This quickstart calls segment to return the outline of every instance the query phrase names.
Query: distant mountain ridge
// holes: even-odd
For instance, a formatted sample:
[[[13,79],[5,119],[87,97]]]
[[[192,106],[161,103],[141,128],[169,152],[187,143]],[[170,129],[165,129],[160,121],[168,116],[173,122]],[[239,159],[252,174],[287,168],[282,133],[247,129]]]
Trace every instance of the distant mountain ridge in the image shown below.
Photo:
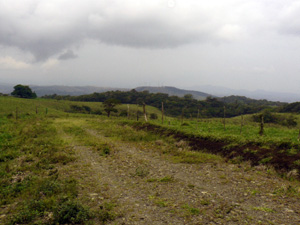
[[[136,91],[148,91],[151,93],[164,93],[169,95],[170,96],[175,96],[182,97],[187,94],[191,94],[192,95],[194,99],[200,100],[204,100],[205,99],[209,96],[213,96],[210,94],[198,91],[188,90],[180,89],[175,87],[167,86],[158,87],[148,86],[142,86],[140,87],[135,88]]]
[[[233,89],[220,86],[206,85],[196,85],[198,86],[193,86],[188,88],[188,89],[197,90],[201,91],[208,92],[216,96],[221,97],[234,95],[239,96],[246,96],[246,97],[258,100],[265,99],[271,101],[289,102],[289,103],[293,102],[297,102],[300,101],[300,94],[294,93],[283,92],[279,92],[260,90],[251,91],[242,89]]]
[[[177,96],[182,97],[187,94],[192,94],[195,99],[199,100],[203,100],[209,96],[216,97],[233,96],[231,95],[239,96],[243,96],[254,99],[258,100],[265,99],[271,101],[278,101],[291,103],[300,101],[300,94],[293,93],[273,92],[261,90],[252,91],[246,90],[237,90],[228,88],[209,85],[203,85],[201,86],[195,86],[187,88],[182,89],[174,87],[166,86],[161,87],[147,86],[142,86],[134,88],[135,90],[139,91],[143,91],[147,90],[152,93],[164,93]],[[82,95],[91,94],[95,92],[100,93],[110,91],[128,91],[133,88],[119,88],[108,87],[86,86],[73,86],[53,85],[49,86],[29,85],[30,87],[37,95],[39,97],[46,95],[51,95],[55,94],[60,95],[66,95],[75,96]],[[0,82],[0,93],[9,94],[13,91],[13,87],[17,84],[11,84]],[[27,83],[22,85],[28,85]]]
[[[109,91],[113,91],[117,90],[122,91],[127,91],[131,89],[119,88],[106,87],[86,86],[62,86],[58,85],[48,86],[42,86],[30,85],[30,88],[34,91],[35,91],[38,96],[51,95],[55,94],[60,95],[66,95],[75,96],[89,94],[96,93],[94,92],[100,93]]]

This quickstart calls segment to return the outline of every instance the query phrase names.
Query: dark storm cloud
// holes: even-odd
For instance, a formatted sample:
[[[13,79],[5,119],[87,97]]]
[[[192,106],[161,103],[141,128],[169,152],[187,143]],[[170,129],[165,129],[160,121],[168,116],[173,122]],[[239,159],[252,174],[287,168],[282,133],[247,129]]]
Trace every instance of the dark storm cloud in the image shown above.
[[[47,1],[29,0],[18,1],[14,0],[7,1],[0,0],[0,45],[18,48],[33,55],[37,61],[44,61],[50,57],[56,57],[61,60],[77,57],[70,49],[81,44],[86,39],[95,39],[107,44],[127,46],[137,48],[172,48],[191,43],[217,42],[237,40],[247,33],[247,25],[256,23],[258,27],[264,18],[264,8],[270,7],[268,0],[262,1],[254,0],[250,2],[241,0],[231,0],[227,1],[213,0],[203,3],[193,0],[179,1],[161,0],[141,1],[131,0],[125,1],[117,0],[113,1],[105,0],[100,2],[95,0],[80,1],[58,0]],[[299,11],[286,10],[283,20],[285,24],[292,20],[289,15],[299,15]],[[285,32],[299,33],[299,22],[286,27]]]

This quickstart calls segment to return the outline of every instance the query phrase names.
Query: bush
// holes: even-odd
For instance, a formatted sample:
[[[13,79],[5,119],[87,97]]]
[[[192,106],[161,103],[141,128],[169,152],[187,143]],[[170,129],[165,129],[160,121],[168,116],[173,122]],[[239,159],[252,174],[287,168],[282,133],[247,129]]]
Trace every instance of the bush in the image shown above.
[[[91,218],[92,216],[89,210],[83,207],[83,206],[76,202],[68,200],[69,201],[64,202],[57,207],[54,211],[54,223],[63,224],[81,224],[85,222]]]
[[[91,113],[92,110],[91,109],[89,106],[85,106],[71,105],[70,107],[70,111],[68,112],[75,113]]]
[[[102,115],[103,114],[101,110],[97,110],[93,112],[93,114],[100,115]]]
[[[156,113],[151,113],[150,115],[150,119],[158,119],[158,117]]]
[[[122,110],[119,115],[121,117],[127,117],[127,115],[128,115],[126,110]]]
[[[280,125],[289,127],[293,127],[297,126],[296,117],[292,115],[281,115],[273,113],[269,111],[264,111],[264,112],[260,114],[256,114],[252,116],[253,121],[256,122],[260,123],[261,121],[261,117],[263,116],[264,123],[272,123]]]

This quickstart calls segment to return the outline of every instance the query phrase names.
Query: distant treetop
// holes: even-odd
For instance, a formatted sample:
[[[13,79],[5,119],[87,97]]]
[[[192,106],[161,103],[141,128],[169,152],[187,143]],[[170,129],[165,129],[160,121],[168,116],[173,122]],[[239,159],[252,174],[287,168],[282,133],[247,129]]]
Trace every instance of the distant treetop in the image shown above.
[[[37,97],[36,93],[31,90],[29,86],[26,86],[19,84],[15,86],[14,85],[14,90],[11,94],[12,96],[22,98],[26,98],[33,99]]]

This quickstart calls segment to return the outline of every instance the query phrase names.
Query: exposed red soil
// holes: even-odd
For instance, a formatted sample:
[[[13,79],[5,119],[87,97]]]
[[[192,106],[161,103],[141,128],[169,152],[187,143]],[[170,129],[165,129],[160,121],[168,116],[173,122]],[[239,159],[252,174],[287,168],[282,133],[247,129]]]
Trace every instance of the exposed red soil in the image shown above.
[[[166,136],[172,136],[178,140],[183,140],[188,143],[192,150],[199,151],[205,151],[216,154],[219,154],[228,159],[233,159],[238,157],[245,161],[250,161],[253,165],[257,165],[263,163],[268,165],[272,165],[277,171],[281,173],[285,173],[290,171],[296,169],[300,172],[300,165],[293,163],[298,160],[300,161],[300,153],[291,155],[287,154],[288,147],[284,145],[280,147],[276,146],[270,146],[269,148],[265,148],[252,144],[248,144],[241,146],[227,146],[232,143],[224,141],[218,141],[191,134],[187,134],[183,132],[169,128],[165,128],[160,126],[147,123],[136,123],[132,126],[136,129],[141,129],[158,134]]]

